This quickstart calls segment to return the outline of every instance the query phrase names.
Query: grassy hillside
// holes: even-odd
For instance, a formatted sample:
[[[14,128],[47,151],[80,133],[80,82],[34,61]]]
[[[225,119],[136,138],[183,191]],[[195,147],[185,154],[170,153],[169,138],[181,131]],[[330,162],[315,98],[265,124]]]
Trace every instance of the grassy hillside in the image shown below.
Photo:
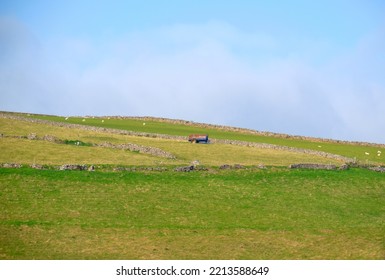
[[[197,126],[192,123],[189,125],[176,123],[176,124],[163,121],[148,120],[144,121],[141,119],[121,119],[70,117],[66,120],[66,117],[52,116],[32,115],[31,117],[48,120],[56,121],[101,127],[153,133],[186,136],[192,133],[204,133],[209,134],[211,138],[222,139],[229,139],[253,142],[266,143],[278,145],[308,149],[317,150],[340,155],[356,159],[362,162],[371,162],[385,164],[385,149],[382,144],[379,147],[367,145],[357,145],[338,142],[321,142],[321,139],[317,140],[296,139],[261,135],[251,134],[253,133],[227,131],[222,129],[216,129],[211,127],[205,128]],[[384,155],[378,156],[378,151],[381,151]]]
[[[131,143],[158,148],[176,155],[176,160],[165,159],[133,152],[96,147],[67,145],[52,143],[46,141],[12,138],[0,138],[0,148],[4,151],[0,156],[0,162],[15,162],[29,164],[33,163],[46,164],[83,163],[96,164],[153,165],[161,164],[172,165],[189,164],[195,160],[199,160],[201,164],[212,166],[228,164],[256,165],[260,164],[278,166],[286,166],[290,164],[305,162],[342,164],[342,161],[307,154],[285,151],[221,144],[199,145],[192,144],[186,141],[180,141],[147,137],[141,137],[115,134],[68,128],[17,120],[0,119],[1,134],[12,136],[27,136],[32,133],[42,137],[47,134],[62,140],[76,140],[92,144],[99,144],[107,141],[114,144]]]
[[[24,163],[22,168],[0,168],[0,259],[385,259],[385,176],[381,173],[359,168],[344,170],[291,170],[286,167],[293,163],[317,163],[342,165],[342,161],[294,151],[247,147],[225,144],[191,144],[184,140],[143,137],[71,127],[0,117],[0,163]],[[382,164],[383,157],[376,154],[382,147],[354,145],[343,143],[326,143],[226,131],[216,128],[205,128],[160,121],[147,121],[131,119],[80,119],[49,116],[33,116],[41,119],[56,120],[128,130],[187,136],[191,133],[209,133],[212,138],[271,143],[295,147],[321,149],[351,157],[356,155],[360,162]],[[143,152],[124,150],[116,147],[127,142],[149,148],[153,147],[172,154],[176,158],[167,158]],[[59,171],[56,166],[69,163],[96,165],[96,171]],[[174,167],[187,165],[197,159],[208,171],[175,172]],[[135,171],[112,171],[116,166],[127,167],[161,166],[168,170],[162,172],[139,168]],[[242,164],[247,168],[236,170],[221,170],[217,167],[224,164]],[[47,165],[45,170],[33,169],[27,166],[32,163]],[[265,169],[251,168],[260,164],[266,165]],[[99,146],[107,141],[111,146]]]

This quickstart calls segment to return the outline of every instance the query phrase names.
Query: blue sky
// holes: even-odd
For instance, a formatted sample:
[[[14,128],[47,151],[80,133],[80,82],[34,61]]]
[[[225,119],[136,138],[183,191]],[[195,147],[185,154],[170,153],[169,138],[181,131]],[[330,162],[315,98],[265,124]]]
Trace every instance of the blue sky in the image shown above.
[[[385,2],[372,0],[330,1],[246,1],[196,1],[39,1],[1,0],[0,5],[0,110],[65,115],[115,115],[171,117],[202,122],[232,125],[260,130],[319,137],[385,143]]]

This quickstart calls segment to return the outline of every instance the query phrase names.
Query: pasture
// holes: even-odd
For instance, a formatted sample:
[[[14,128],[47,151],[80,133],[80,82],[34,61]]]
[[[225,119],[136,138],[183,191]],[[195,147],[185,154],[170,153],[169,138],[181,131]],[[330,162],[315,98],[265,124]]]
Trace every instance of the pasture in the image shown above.
[[[90,172],[22,169],[0,169],[1,198],[0,229],[0,258],[5,259],[385,259],[385,180],[384,175],[366,170],[329,171],[291,170],[277,168],[256,171],[244,170],[181,173],[173,172]]]
[[[143,137],[41,123],[18,119],[0,118],[0,163],[20,163],[22,168],[0,168],[0,259],[385,259],[385,177],[383,173],[355,167],[345,170],[292,170],[286,166],[295,163],[313,163],[343,165],[342,161],[306,153],[223,144],[191,144],[183,140]],[[136,131],[186,136],[190,133],[207,133],[214,138],[269,143],[309,149],[323,149],[333,153],[356,158],[359,163],[383,164],[383,157],[376,154],[382,146],[355,145],[346,143],[313,141],[234,132],[212,127],[205,128],[154,120],[143,125],[142,119],[117,119],[69,118],[35,115],[31,117],[56,121],[71,121],[75,123]],[[125,150],[117,147],[124,143],[153,147],[172,154],[176,158],[167,158],[143,152]],[[60,171],[57,167],[64,164],[80,164],[95,165],[95,171]],[[175,167],[190,165],[196,159],[205,170],[188,172],[175,172]],[[218,168],[224,164],[240,164],[243,168],[224,170]],[[32,164],[43,165],[43,170],[30,168]],[[161,171],[151,171],[151,167],[162,167]],[[111,145],[103,146],[106,141]]]
[[[173,135],[186,136],[192,133],[203,134],[209,134],[210,138],[238,140],[250,142],[266,143],[271,144],[292,147],[315,150],[331,153],[353,158],[363,163],[374,163],[385,164],[385,150],[384,145],[374,146],[367,145],[351,144],[345,143],[337,140],[333,141],[325,141],[316,138],[310,139],[303,138],[303,139],[292,138],[284,136],[280,137],[275,136],[268,133],[263,134],[241,131],[230,131],[225,128],[219,128],[210,126],[202,127],[191,122],[189,124],[173,123],[158,119],[147,120],[131,118],[125,119],[116,119],[84,117],[70,117],[65,121],[65,117],[53,116],[31,115],[31,117],[39,119],[85,125],[126,130]],[[382,155],[378,156],[378,151],[381,151]]]

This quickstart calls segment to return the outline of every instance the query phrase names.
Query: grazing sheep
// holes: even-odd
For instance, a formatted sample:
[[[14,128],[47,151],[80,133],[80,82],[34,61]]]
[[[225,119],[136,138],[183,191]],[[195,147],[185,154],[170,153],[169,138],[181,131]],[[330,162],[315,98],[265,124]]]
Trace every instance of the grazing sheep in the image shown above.
[[[367,152],[365,152],[365,155],[371,155]]]

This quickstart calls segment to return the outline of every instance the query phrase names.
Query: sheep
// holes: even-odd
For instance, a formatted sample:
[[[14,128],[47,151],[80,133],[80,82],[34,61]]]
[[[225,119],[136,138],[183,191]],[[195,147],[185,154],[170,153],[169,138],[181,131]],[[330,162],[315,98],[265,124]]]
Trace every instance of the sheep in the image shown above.
[[[370,153],[366,152],[365,151],[365,155],[370,155]]]

